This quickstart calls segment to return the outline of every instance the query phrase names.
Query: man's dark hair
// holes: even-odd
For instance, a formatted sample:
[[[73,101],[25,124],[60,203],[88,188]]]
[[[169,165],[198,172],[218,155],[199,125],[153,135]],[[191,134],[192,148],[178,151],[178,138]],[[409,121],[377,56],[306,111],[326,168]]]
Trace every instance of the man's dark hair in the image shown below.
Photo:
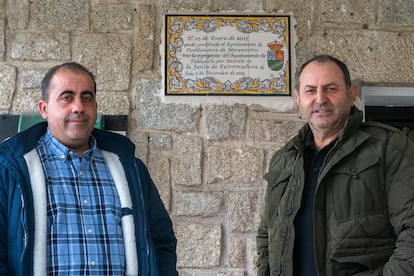
[[[42,81],[41,87],[42,95],[42,99],[47,102],[49,99],[49,88],[50,82],[54,75],[61,69],[69,70],[70,71],[76,73],[84,73],[88,74],[91,78],[93,82],[94,86],[94,91],[92,92],[96,93],[96,83],[94,75],[90,71],[80,64],[76,62],[68,62],[61,64],[53,67],[49,69]]]
[[[346,87],[348,89],[350,88],[352,84],[349,71],[346,65],[341,61],[329,55],[317,55],[303,64],[300,69],[297,73],[296,78],[296,82],[295,87],[298,92],[299,92],[300,81],[299,79],[302,72],[307,65],[314,61],[322,63],[327,62],[332,62],[336,64],[340,69],[342,71]]]

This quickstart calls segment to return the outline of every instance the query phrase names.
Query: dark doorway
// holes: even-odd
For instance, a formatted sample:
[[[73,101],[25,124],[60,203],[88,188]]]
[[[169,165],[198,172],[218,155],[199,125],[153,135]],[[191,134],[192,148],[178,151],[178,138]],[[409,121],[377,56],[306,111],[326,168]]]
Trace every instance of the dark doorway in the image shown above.
[[[402,130],[414,140],[414,106],[365,106],[365,121],[375,121],[384,123],[393,126]]]

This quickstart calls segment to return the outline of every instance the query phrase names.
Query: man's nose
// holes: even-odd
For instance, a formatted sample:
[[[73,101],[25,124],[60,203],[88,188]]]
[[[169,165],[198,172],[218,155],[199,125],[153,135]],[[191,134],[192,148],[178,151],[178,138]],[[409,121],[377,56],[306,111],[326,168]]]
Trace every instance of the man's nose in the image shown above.
[[[325,103],[327,98],[325,93],[322,89],[318,89],[316,95],[315,102],[320,105]]]
[[[83,112],[83,103],[80,97],[75,97],[75,98],[72,103],[72,111],[75,112]]]

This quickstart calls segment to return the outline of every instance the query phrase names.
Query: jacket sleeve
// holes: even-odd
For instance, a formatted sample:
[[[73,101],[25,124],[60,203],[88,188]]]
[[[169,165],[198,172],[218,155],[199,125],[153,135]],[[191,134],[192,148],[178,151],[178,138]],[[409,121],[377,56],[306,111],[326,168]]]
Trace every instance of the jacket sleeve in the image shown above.
[[[270,218],[268,214],[270,208],[276,207],[272,204],[276,204],[277,198],[270,198],[269,192],[272,180],[275,176],[275,173],[268,172],[264,177],[268,183],[266,192],[264,205],[264,209],[262,213],[257,235],[256,240],[257,248],[257,252],[258,256],[257,261],[258,276],[265,276],[270,275],[269,246],[269,239],[268,224],[271,223]],[[269,207],[270,204],[274,207]]]
[[[388,204],[388,209],[390,220],[397,238],[393,254],[383,268],[383,275],[414,275],[414,143],[406,137],[399,133],[394,133],[391,137],[385,154],[386,166],[385,178],[387,190],[385,191]]]
[[[268,244],[268,237],[267,226],[263,218],[263,216],[258,229],[258,233],[256,239],[258,256],[257,261],[258,276],[263,276],[270,275],[269,268]]]
[[[6,187],[8,186],[7,179],[8,172],[3,165],[0,165],[0,234],[0,275],[9,275],[8,262],[8,228],[7,230],[8,222],[8,203],[7,205],[8,199],[8,192]]]
[[[176,254],[176,247],[177,241],[174,233],[171,219],[161,199],[157,189],[151,178],[147,169],[141,160],[137,160],[141,177],[148,186],[146,187],[148,196],[149,220],[151,235],[156,250],[159,273],[159,275],[172,276],[178,275],[176,268],[177,257]]]

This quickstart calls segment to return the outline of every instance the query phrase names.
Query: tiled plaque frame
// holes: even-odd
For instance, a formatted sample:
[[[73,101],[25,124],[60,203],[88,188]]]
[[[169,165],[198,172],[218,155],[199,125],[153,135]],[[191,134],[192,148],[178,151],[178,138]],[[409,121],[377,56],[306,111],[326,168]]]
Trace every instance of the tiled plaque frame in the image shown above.
[[[228,95],[291,96],[290,85],[290,17],[278,15],[267,16],[213,15],[182,15],[166,14],[165,19],[165,95]]]

